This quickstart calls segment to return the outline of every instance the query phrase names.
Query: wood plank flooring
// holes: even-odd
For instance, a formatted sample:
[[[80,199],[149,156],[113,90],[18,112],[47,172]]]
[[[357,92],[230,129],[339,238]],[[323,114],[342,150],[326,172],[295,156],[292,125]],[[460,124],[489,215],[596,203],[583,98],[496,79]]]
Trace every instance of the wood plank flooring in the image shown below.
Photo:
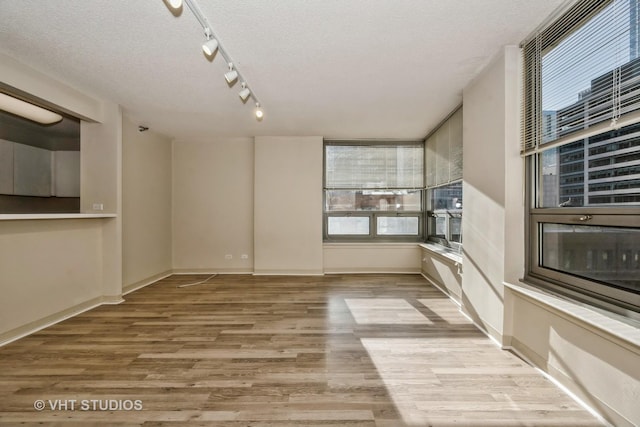
[[[126,296],[121,305],[99,307],[0,348],[0,425],[17,425],[202,426],[249,427],[304,426],[390,427],[401,426],[597,426],[599,422],[528,365],[509,352],[501,351],[461,315],[453,303],[419,275],[333,275],[310,277],[217,276],[205,284],[181,288],[176,286],[204,279],[202,275],[172,276]],[[40,399],[45,409],[34,409]]]

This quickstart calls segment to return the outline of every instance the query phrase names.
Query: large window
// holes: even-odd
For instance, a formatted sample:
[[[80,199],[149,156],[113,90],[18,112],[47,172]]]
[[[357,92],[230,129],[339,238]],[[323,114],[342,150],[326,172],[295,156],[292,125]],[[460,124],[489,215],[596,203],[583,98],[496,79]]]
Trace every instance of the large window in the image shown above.
[[[523,135],[523,155],[527,156],[529,197],[528,258],[528,276],[530,280],[559,291],[627,313],[640,312],[640,28],[638,18],[640,0],[586,0],[577,2],[561,17],[523,45],[525,57]]]
[[[426,177],[428,220],[427,219],[428,240],[442,245],[460,252],[462,241],[462,205],[463,201],[462,186],[462,150],[463,146],[462,131],[462,108],[459,108],[432,133],[426,140]]]
[[[424,239],[423,201],[422,196],[424,185],[424,146],[422,141],[395,143],[325,141],[324,235],[325,241],[420,241]]]

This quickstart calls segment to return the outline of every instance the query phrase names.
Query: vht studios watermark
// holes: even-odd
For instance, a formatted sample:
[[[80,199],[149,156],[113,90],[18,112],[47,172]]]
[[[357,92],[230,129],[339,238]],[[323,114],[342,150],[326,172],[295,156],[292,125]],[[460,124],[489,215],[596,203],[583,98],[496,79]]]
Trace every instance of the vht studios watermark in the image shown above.
[[[49,410],[54,411],[139,411],[143,409],[143,404],[141,400],[91,399],[57,399],[55,400],[36,400],[33,405],[37,411]]]

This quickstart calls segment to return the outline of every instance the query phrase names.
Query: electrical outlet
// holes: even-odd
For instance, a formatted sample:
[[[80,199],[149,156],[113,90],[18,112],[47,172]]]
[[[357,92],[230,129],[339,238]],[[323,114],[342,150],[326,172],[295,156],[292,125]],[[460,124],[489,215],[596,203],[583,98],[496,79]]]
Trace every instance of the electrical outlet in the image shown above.
[[[246,260],[249,258],[247,254],[242,254],[241,257],[241,259]]]
[[[92,209],[96,211],[103,211],[104,209],[104,205],[101,203],[95,203],[92,205]]]
[[[231,254],[226,254],[225,256],[225,260],[231,260],[233,257],[233,255]]]

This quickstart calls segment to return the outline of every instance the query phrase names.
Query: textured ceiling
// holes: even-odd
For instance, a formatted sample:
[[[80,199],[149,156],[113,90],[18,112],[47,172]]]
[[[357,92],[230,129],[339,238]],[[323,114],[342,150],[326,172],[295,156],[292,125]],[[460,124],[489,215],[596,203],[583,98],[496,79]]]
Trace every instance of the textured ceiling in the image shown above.
[[[197,0],[214,31],[263,104],[265,115],[263,122],[256,122],[250,104],[243,106],[238,97],[239,83],[230,89],[222,77],[227,67],[220,54],[209,62],[199,48],[204,38],[202,29],[187,7],[175,17],[161,0],[114,1],[110,0],[0,0],[0,51],[92,95],[119,103],[134,120],[166,135],[180,139],[214,136],[311,135],[340,138],[422,138],[462,101],[462,89],[502,45],[517,44],[563,1],[558,0]]]

